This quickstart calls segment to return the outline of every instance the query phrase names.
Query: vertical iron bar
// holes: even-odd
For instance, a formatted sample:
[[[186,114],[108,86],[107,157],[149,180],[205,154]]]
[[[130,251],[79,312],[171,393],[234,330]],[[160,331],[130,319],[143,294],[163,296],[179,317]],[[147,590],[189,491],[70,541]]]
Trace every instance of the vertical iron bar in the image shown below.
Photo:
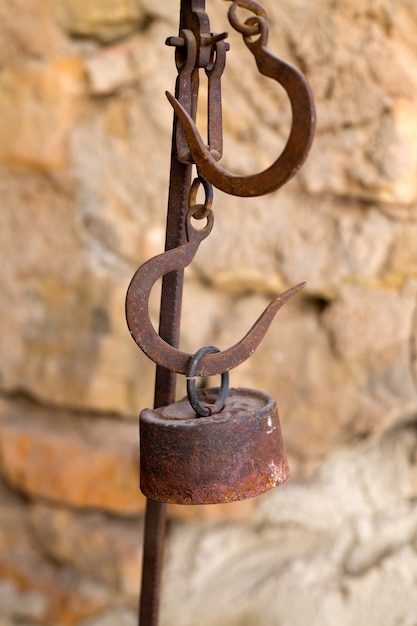
[[[160,592],[166,523],[166,504],[147,500],[145,522],[141,592],[139,615],[139,626],[157,626],[159,617]],[[188,196],[191,183],[191,165],[180,163],[177,158],[176,133],[176,123],[174,115],[174,125],[172,138],[171,163],[165,251],[186,243],[185,224],[185,217],[188,206]],[[164,340],[178,348],[179,338],[184,270],[178,270],[163,277],[162,285],[159,333]],[[156,370],[154,404],[155,408],[175,402],[176,374],[157,365]],[[180,19],[180,30],[188,26],[191,15],[193,0],[181,0]],[[204,0],[198,0],[199,5],[204,5]],[[178,80],[175,91],[178,98]]]
[[[159,594],[162,566],[166,511],[166,505],[148,500],[145,517],[145,529],[142,574],[142,585],[140,611],[140,626],[158,626]],[[171,164],[171,177],[168,207],[166,251],[185,243],[185,215],[188,208],[188,194],[191,182],[191,165],[180,164],[176,158],[175,140],[174,139]],[[160,325],[159,331],[164,340],[177,348],[179,341],[183,280],[184,270],[168,273],[163,279],[161,298]],[[159,366],[156,369],[154,407],[164,406],[175,401],[176,374]]]

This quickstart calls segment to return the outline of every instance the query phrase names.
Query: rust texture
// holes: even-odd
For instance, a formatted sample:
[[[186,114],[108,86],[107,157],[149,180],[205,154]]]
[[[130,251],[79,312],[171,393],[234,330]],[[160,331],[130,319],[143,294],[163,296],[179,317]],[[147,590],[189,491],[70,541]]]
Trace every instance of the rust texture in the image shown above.
[[[164,340],[154,329],[149,316],[148,304],[151,290],[156,281],[162,276],[184,268],[190,264],[200,244],[211,232],[214,220],[213,213],[209,212],[206,226],[200,230],[193,228],[191,220],[196,210],[191,206],[186,219],[187,243],[172,250],[163,253],[149,260],[140,267],[135,274],[128,289],[126,301],[126,315],[129,328],[133,338],[145,354],[157,364],[176,373],[186,374],[192,355],[184,352]],[[209,376],[223,373],[236,367],[247,359],[255,350],[264,337],[276,314],[286,301],[304,287],[303,282],[275,298],[244,337],[238,343],[224,351],[213,354],[208,354],[201,359],[195,373],[198,376]]]
[[[155,410],[145,409],[140,416],[141,452],[140,486],[147,497],[157,501],[180,504],[214,504],[231,502],[256,496],[284,482],[289,474],[276,403],[268,394],[250,389],[230,389],[224,410],[219,414],[197,419],[187,398],[166,407]],[[203,389],[198,394],[201,402],[212,404],[219,393],[219,389]]]
[[[262,172],[247,176],[240,176],[230,172],[218,164],[198,132],[195,122],[184,105],[169,93],[166,94],[181,123],[192,158],[202,176],[217,188],[231,195],[248,197],[262,195],[276,190],[290,180],[297,172],[307,157],[313,140],[315,128],[315,108],[311,90],[304,76],[296,68],[273,55],[266,47],[268,39],[268,25],[265,12],[254,2],[246,1],[233,2],[229,12],[229,20],[234,28],[242,33],[245,44],[254,56],[259,72],[263,75],[277,81],[286,91],[290,101],[293,119],[289,138],[283,151],[272,165]],[[236,15],[237,5],[255,12],[256,16],[248,19],[241,25]]]
[[[307,156],[314,135],[315,115],[312,94],[304,76],[293,67],[272,54],[267,48],[268,26],[266,11],[254,0],[234,0],[229,9],[229,23],[241,34],[261,74],[274,80],[283,87],[289,97],[293,117],[287,145],[273,164],[262,172],[247,176],[238,176],[224,169],[218,162],[222,155],[222,124],[221,79],[229,46],[226,32],[212,33],[204,0],[180,0],[179,34],[167,38],[166,44],[175,47],[175,61],[178,72],[174,96],[166,93],[175,111],[174,118],[165,252],[144,264],[133,277],[126,297],[126,313],[129,329],[136,343],[157,364],[155,384],[154,410],[146,409],[141,413],[141,487],[148,499],[145,521],[144,553],[139,623],[143,626],[157,626],[167,503],[172,502],[187,504],[228,502],[258,495],[287,479],[288,468],[275,401],[266,394],[252,390],[230,390],[223,410],[215,407],[218,390],[199,390],[197,403],[211,408],[207,417],[197,417],[188,401],[175,402],[176,373],[187,374],[194,356],[178,350],[184,269],[193,259],[201,242],[209,235],[213,226],[212,186],[237,196],[257,196],[276,190],[295,174]],[[272,302],[242,340],[222,353],[207,349],[193,369],[193,377],[227,373],[250,356],[259,344],[280,307],[305,285],[300,284],[287,291]],[[196,126],[200,73],[203,69],[208,83],[207,144],[202,139]],[[148,308],[150,290],[159,277],[163,277],[160,315],[159,334],[151,325]],[[206,197],[204,205],[197,204],[197,190],[202,184]],[[248,10],[250,15],[244,23],[238,19],[237,8]],[[195,229],[191,218],[207,220],[202,229]],[[197,178],[191,183],[193,163],[197,169]]]

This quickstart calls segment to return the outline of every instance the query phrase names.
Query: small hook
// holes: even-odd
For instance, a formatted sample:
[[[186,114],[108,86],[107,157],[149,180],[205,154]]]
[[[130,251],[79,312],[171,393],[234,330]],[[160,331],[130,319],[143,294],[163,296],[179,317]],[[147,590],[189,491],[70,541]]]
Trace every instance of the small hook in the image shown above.
[[[208,211],[205,228],[198,230],[194,228],[191,220],[201,209],[197,206],[192,206],[188,212],[186,222],[188,243],[163,253],[144,263],[136,272],[127,291],[126,304],[126,313],[127,323],[132,337],[145,354],[157,364],[171,371],[186,375],[192,355],[184,352],[165,342],[155,330],[150,320],[148,304],[151,290],[156,281],[169,272],[182,269],[190,264],[200,244],[212,230],[214,219],[212,211]],[[276,298],[262,314],[243,339],[225,351],[206,355],[200,360],[194,376],[208,376],[222,374],[237,366],[251,356],[261,342],[276,314],[284,303],[304,287],[305,283],[301,283]]]
[[[245,44],[254,56],[259,72],[263,75],[278,81],[287,92],[292,110],[292,122],[291,131],[286,145],[282,153],[272,165],[265,170],[254,175],[244,176],[234,174],[219,165],[202,139],[194,122],[182,105],[170,93],[166,92],[167,97],[174,109],[183,129],[193,159],[201,175],[217,188],[229,194],[244,197],[259,196],[276,190],[294,176],[306,158],[312,143],[315,127],[315,110],[312,92],[304,76],[296,68],[280,59],[267,50],[268,26],[266,19],[261,14],[246,21],[246,31],[242,31]],[[248,8],[255,4],[246,2],[233,3],[229,15],[230,22],[236,29],[236,17],[234,13],[237,4]],[[251,39],[255,31],[260,36],[255,40]]]

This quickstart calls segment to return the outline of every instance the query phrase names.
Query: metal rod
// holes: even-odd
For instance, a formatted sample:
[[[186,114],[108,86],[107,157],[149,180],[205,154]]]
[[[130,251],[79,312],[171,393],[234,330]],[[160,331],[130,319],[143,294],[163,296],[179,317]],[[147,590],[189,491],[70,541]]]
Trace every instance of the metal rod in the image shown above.
[[[147,500],[145,523],[139,622],[140,626],[157,626],[159,618],[160,591],[166,526],[166,505],[149,500]],[[176,122],[174,121],[171,155],[171,165],[165,250],[172,249],[185,243],[186,239],[185,228],[185,215],[188,208],[188,196],[191,183],[191,165],[180,163],[177,158],[176,133]],[[164,340],[171,345],[178,347],[179,341],[184,270],[179,270],[164,276],[162,284],[159,333]],[[159,366],[156,369],[154,404],[155,408],[175,402],[176,374]],[[192,6],[192,0],[181,0],[180,29],[185,28],[188,22]],[[175,93],[178,94],[178,80]],[[203,0],[199,3],[204,4]]]

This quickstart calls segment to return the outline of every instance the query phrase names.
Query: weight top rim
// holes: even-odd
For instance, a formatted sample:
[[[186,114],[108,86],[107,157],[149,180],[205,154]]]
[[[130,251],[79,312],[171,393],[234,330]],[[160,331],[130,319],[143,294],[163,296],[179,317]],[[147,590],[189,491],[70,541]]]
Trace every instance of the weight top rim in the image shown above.
[[[230,388],[226,400],[224,409],[218,414],[205,417],[197,417],[186,396],[171,404],[154,409],[146,408],[140,412],[140,421],[151,424],[162,424],[166,427],[176,428],[180,426],[186,427],[201,426],[205,424],[214,423],[218,424],[231,419],[240,421],[247,419],[248,414],[256,414],[261,417],[277,410],[276,400],[267,392],[260,390],[241,387],[243,388]],[[219,391],[218,387],[200,389],[197,392],[200,402],[209,404],[217,398]]]

